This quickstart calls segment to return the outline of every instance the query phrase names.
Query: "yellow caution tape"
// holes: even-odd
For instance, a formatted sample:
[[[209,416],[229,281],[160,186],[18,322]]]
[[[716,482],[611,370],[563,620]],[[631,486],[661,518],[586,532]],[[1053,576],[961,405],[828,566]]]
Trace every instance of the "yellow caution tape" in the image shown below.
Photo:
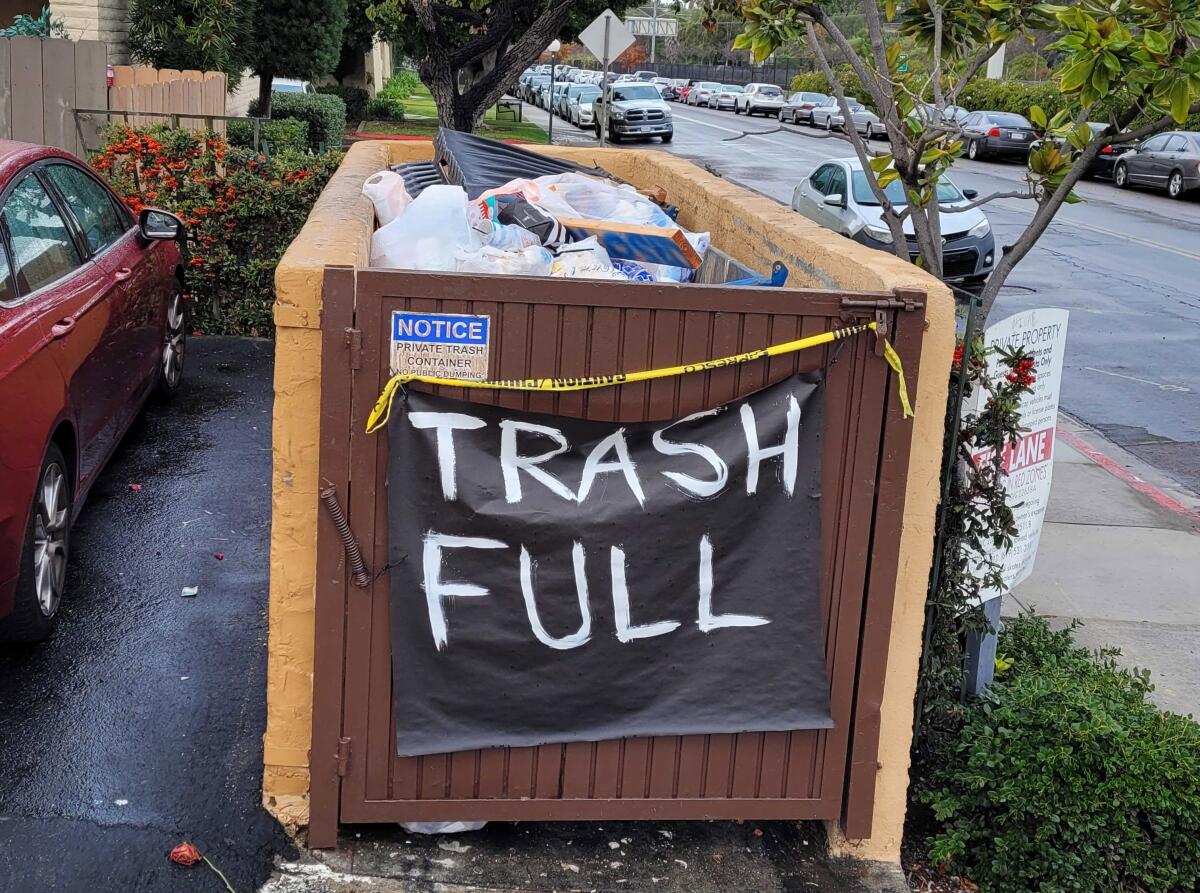
[[[876,322],[871,322],[830,331],[732,356],[695,363],[628,373],[576,377],[516,379],[477,381],[406,373],[394,375],[387,383],[368,419],[366,433],[373,433],[387,424],[395,394],[399,387],[413,382],[450,387],[504,390],[552,392],[578,391],[641,382],[738,365],[764,358],[786,354],[825,344],[863,332],[876,330]],[[899,397],[904,418],[910,418],[913,413],[908,397],[901,360],[889,342],[884,338],[884,358],[897,376]]]

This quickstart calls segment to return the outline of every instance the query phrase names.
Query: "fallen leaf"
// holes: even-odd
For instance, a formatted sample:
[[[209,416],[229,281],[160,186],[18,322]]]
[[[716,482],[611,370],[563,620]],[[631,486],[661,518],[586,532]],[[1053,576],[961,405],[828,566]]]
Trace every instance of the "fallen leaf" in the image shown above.
[[[130,483],[129,486],[132,491],[137,492],[142,490],[142,484],[138,483]]]
[[[667,839],[673,839],[673,832],[668,830],[664,830],[660,829],[659,833]]]
[[[185,842],[178,845],[171,850],[169,854],[170,861],[185,866],[192,866],[201,861],[203,857],[199,850],[194,845]]]
[[[756,827],[753,831],[754,836],[759,837],[763,837],[763,831]]]
[[[684,860],[677,858],[673,860],[680,865],[685,869],[689,868],[688,867],[688,863]]]
[[[570,871],[578,874],[580,870],[578,866],[573,864],[563,862],[565,863],[560,863],[560,866],[563,870]]]
[[[214,554],[215,559],[219,561],[223,561],[225,556],[223,552],[218,552]]]

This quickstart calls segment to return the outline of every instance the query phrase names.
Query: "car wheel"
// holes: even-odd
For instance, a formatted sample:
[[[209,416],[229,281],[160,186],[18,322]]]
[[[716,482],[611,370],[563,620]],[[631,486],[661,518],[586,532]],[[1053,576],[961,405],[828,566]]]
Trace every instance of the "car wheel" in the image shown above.
[[[969,159],[976,160],[982,155],[978,140],[969,140],[967,147],[967,154]]]
[[[60,449],[52,443],[47,449],[39,475],[19,563],[19,573],[13,610],[0,626],[0,638],[12,642],[34,642],[43,640],[52,634],[57,624],[58,610],[65,588],[71,500],[70,485],[67,473],[68,466]]]
[[[167,305],[167,312],[162,349],[160,357],[157,385],[157,395],[162,398],[170,398],[179,390],[182,384],[186,349],[186,306],[183,296],[181,285],[176,281]]]
[[[1167,188],[1168,195],[1172,198],[1177,199],[1182,197],[1183,193],[1183,180],[1182,173],[1177,170],[1172,172],[1168,179]]]
[[[1115,167],[1113,175],[1113,180],[1114,184],[1117,188],[1126,189],[1129,185],[1127,168],[1124,163],[1118,163]]]
[[[741,108],[735,103],[734,109],[735,115],[739,115],[742,114]]]
[[[673,137],[673,131],[672,133],[661,134],[661,142],[665,144],[670,143]]]
[[[833,132],[832,116],[827,116],[825,120],[825,128],[827,132]]]
[[[611,143],[615,145],[620,143],[622,138],[621,137],[610,124],[608,130],[608,138]]]

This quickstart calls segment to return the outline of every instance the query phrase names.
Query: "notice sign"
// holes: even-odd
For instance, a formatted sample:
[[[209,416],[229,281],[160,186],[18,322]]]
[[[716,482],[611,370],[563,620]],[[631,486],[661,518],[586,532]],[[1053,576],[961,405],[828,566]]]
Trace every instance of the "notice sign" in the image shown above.
[[[1009,348],[1022,347],[1035,361],[1034,373],[1036,380],[1030,392],[1024,396],[1019,406],[1020,426],[1026,431],[1015,445],[1006,448],[1002,462],[1007,474],[1005,481],[1008,505],[1012,507],[1018,532],[1008,553],[997,550],[990,558],[1002,562],[1004,590],[983,595],[984,600],[1010,591],[1032,573],[1051,488],[1055,436],[1069,311],[1058,309],[1036,309],[1017,314],[991,326],[985,332],[985,345]],[[994,354],[989,357],[989,372],[994,377],[1002,377],[1008,370]],[[971,409],[976,412],[981,408],[978,402]]]
[[[820,474],[823,386],[794,377],[734,403],[671,420],[623,425],[537,414],[406,391],[398,396],[390,420],[389,512],[393,691],[398,754],[406,756],[493,747],[648,736],[824,728],[832,726],[821,619]]]
[[[490,320],[488,316],[404,311],[394,311],[392,315],[390,366],[391,374],[410,374],[477,381],[488,379]]]

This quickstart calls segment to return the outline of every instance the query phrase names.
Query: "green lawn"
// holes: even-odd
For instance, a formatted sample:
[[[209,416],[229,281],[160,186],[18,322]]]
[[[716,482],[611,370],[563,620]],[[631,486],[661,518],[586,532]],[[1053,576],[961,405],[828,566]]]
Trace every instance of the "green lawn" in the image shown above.
[[[438,129],[436,106],[429,92],[423,89],[404,100],[406,116],[425,116],[416,118],[408,118],[403,122],[364,121],[360,132],[367,133],[422,136],[432,137]],[[534,143],[547,143],[547,133],[534,123],[508,120],[497,121],[495,107],[486,112],[483,121],[477,131],[478,135],[496,139],[519,139]]]

